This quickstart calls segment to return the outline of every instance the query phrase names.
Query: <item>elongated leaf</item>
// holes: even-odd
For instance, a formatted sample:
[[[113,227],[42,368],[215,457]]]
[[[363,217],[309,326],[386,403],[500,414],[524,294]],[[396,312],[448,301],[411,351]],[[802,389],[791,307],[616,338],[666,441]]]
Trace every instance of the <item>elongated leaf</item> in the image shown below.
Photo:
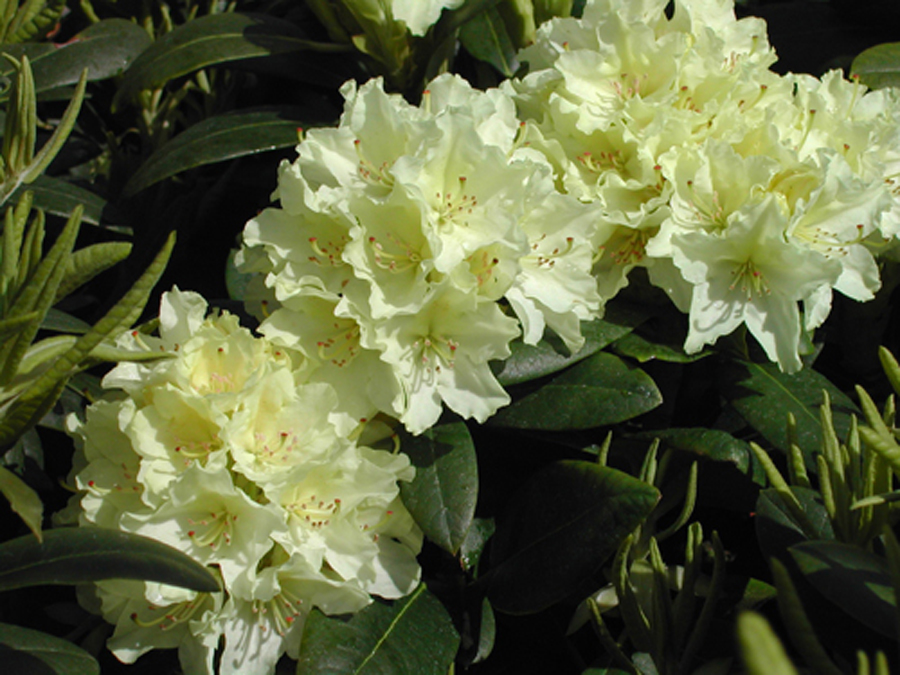
[[[123,72],[132,61],[153,42],[146,31],[135,23],[122,19],[106,19],[89,27],[64,44],[60,45],[49,43],[33,43],[18,45],[4,45],[4,51],[18,58],[24,54],[29,57],[34,72],[36,93],[77,83],[84,68],[88,69],[87,80],[92,81],[105,79]],[[0,64],[0,75],[9,76],[10,66],[5,62]]]
[[[827,390],[832,403],[835,429],[839,439],[845,439],[849,430],[851,413],[859,416],[859,410],[849,397],[816,371],[807,368],[793,375],[784,374],[773,364],[762,364],[746,362],[733,362],[721,372],[720,390],[742,417],[770,443],[783,452],[790,450],[787,432],[787,413],[793,413],[797,423],[797,443],[803,452],[807,470],[813,474],[818,470],[813,455],[820,451],[822,439],[819,409],[823,400],[822,391]]]
[[[107,242],[89,246],[75,251],[69,258],[66,264],[66,273],[56,293],[56,301],[63,299],[75,290],[102,272],[128,257],[132,247],[130,243],[124,242]]]
[[[41,175],[28,185],[27,189],[33,193],[34,199],[34,207],[57,216],[68,218],[78,205],[83,205],[82,221],[99,226],[106,204],[105,200],[90,191],[63,180]],[[13,193],[13,198],[18,197],[25,187],[21,187]]]
[[[610,307],[606,316],[602,319],[582,324],[582,334],[585,338],[585,344],[577,353],[571,354],[556,336],[548,332],[539,344],[532,346],[516,341],[511,344],[512,355],[501,363],[496,373],[499,382],[505,386],[523,383],[555,373],[594,354],[631,331],[648,316],[636,309],[620,307]]]
[[[709,350],[704,350],[694,354],[686,354],[680,344],[672,344],[655,342],[633,332],[615,341],[612,346],[612,350],[617,354],[631,358],[643,363],[654,360],[676,363],[690,363],[706,357],[713,352]]]
[[[65,10],[65,0],[28,0],[20,5],[12,21],[6,28],[6,33],[3,41],[8,43],[23,42],[37,39],[47,34],[60,20]]]
[[[28,313],[0,320],[0,341],[6,340],[8,336],[14,335],[25,328],[28,325],[40,320],[40,316],[37,311]]]
[[[495,7],[502,0],[466,0],[460,7],[452,11],[444,11],[434,30],[436,35],[442,36],[446,36],[454,32],[469,21],[478,16],[483,12]]]
[[[179,26],[158,40],[138,57],[127,71],[120,85],[115,101],[121,103],[130,100],[141,91],[159,88],[170,80],[209,66],[229,62],[268,56],[274,54],[297,53],[310,50],[318,52],[346,52],[351,50],[350,46],[312,41],[295,25],[282,19],[260,14],[228,12],[200,17]]]
[[[299,141],[298,131],[303,125],[302,120],[303,110],[299,108],[271,107],[230,113],[205,119],[174,138],[151,156],[130,179],[122,192],[126,196],[136,193],[159,181],[190,169],[205,165],[269,150],[295,146]]]
[[[100,675],[100,667],[96,660],[86,651],[66,640],[34,630],[8,624],[0,624],[0,658],[5,672],[32,675],[43,673],[62,675]]]
[[[653,380],[640,369],[607,352],[599,352],[564,371],[531,393],[513,402],[510,406],[501,409],[488,421],[490,425],[525,429],[558,430],[583,429],[613,424],[633,418],[654,408],[662,402],[662,397]]]
[[[851,66],[851,73],[859,76],[864,84],[873,89],[894,86],[900,86],[900,42],[893,42],[874,46],[864,51],[855,58]]]
[[[810,584],[835,605],[869,628],[889,638],[896,637],[896,604],[888,564],[884,558],[857,546],[835,541],[811,541],[797,544],[788,549],[798,568]]]
[[[446,675],[453,662],[459,640],[449,615],[439,601],[421,584],[411,595],[390,604],[376,602],[352,616],[349,620],[328,617],[315,609],[306,619],[297,668],[297,675]]]
[[[174,231],[150,265],[120,301],[87,333],[79,337],[73,346],[56,360],[53,364],[10,408],[6,417],[0,423],[0,444],[8,442],[24,430],[34,425],[53,404],[78,365],[104,340],[112,334],[131,325],[140,314],[154,285],[164,271],[175,242]]]
[[[648,516],[660,497],[655,488],[620,471],[591,462],[575,461],[559,461],[539,471],[511,498],[497,527],[491,550],[491,570],[480,581],[487,583],[487,595],[496,609],[511,613],[525,613],[539,611],[568,595],[586,578],[595,572],[618,547],[622,540]]]
[[[205,567],[183,553],[158,541],[125,532],[100,528],[79,527],[44,531],[42,543],[30,535],[11,540],[0,544],[0,591],[46,584],[75,584],[106,579],[135,579],[155,581],[203,592],[215,592],[219,590],[218,582]]]
[[[475,448],[467,427],[462,421],[431,428],[420,435],[403,437],[401,447],[416,468],[415,480],[401,483],[401,494],[404,504],[428,538],[445,550],[455,555],[465,539],[473,520],[478,492],[478,478]]]
[[[765,618],[754,612],[744,612],[738,617],[737,632],[743,659],[749,675],[797,675],[797,671],[786,653],[782,644]]]
[[[460,28],[460,41],[469,53],[479,60],[487,62],[505,76],[512,77],[518,68],[518,61],[516,57],[517,49],[509,35],[502,18],[496,7],[492,7],[477,15]]]
[[[41,533],[43,510],[43,504],[35,491],[31,488],[15,474],[4,467],[0,465],[0,491],[6,497],[12,510],[19,515],[31,531],[40,539]]]

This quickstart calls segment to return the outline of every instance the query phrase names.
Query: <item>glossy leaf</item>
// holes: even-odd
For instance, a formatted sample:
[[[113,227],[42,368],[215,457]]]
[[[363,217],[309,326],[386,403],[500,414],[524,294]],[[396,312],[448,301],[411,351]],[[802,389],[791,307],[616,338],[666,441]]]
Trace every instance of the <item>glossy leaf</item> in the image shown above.
[[[646,315],[637,310],[625,309],[614,309],[611,306],[605,318],[582,324],[582,334],[585,338],[585,345],[577,352],[571,355],[560,339],[548,331],[543,340],[536,345],[527,345],[519,341],[514,341],[511,346],[512,355],[499,365],[496,374],[498,381],[505,386],[518,384],[541,378],[559,371],[592,355],[630,332],[645,319]]]
[[[215,592],[219,590],[218,582],[205,567],[180,551],[158,541],[125,532],[102,528],[80,527],[44,531],[42,543],[30,535],[11,540],[0,544],[0,591],[46,584],[75,584],[106,579],[135,579],[155,581],[203,592]]]
[[[706,428],[672,428],[635,435],[650,440],[657,438],[667,447],[681,451],[695,454],[713,461],[731,463],[740,471],[748,475],[754,483],[763,486],[767,485],[765,474],[752,452],[747,442],[736,438],[726,431]]]
[[[850,69],[852,74],[859,76],[862,83],[873,89],[879,89],[885,87],[895,87],[900,86],[900,42],[895,42],[877,45],[865,50],[854,59]]]
[[[494,519],[475,518],[471,524],[467,532],[466,537],[459,549],[459,558],[462,565],[465,570],[472,570],[476,568],[487,543],[496,530],[496,525]]]
[[[643,363],[655,360],[676,363],[690,363],[706,357],[713,352],[704,350],[694,354],[686,354],[680,344],[675,345],[653,341],[635,332],[631,332],[613,343],[611,348],[617,354],[631,358]]]
[[[822,391],[827,390],[831,401],[836,432],[839,439],[846,439],[850,424],[850,414],[860,415],[858,409],[851,399],[819,373],[808,368],[790,376],[779,371],[777,365],[745,362],[733,362],[721,371],[720,390],[740,415],[770,443],[784,452],[788,452],[787,415],[792,412],[797,422],[797,443],[803,452],[807,469],[811,474],[817,471],[813,455],[820,452],[822,439],[819,410],[823,400]]]
[[[607,352],[599,352],[567,369],[530,393],[519,398],[510,405],[499,410],[489,421],[489,425],[526,429],[553,430],[574,430],[614,424],[633,418],[654,408],[662,402],[662,396],[652,379],[642,370]]]
[[[349,46],[311,41],[296,25],[282,19],[260,14],[229,12],[199,17],[177,27],[157,40],[137,58],[125,74],[116,96],[116,101],[120,103],[130,100],[143,90],[157,89],[170,80],[216,64],[288,53],[297,54],[304,51],[327,52],[344,52],[350,50]]]
[[[83,206],[82,221],[95,225],[100,224],[107,203],[97,194],[61,179],[41,175],[28,185],[27,189],[33,193],[34,201],[34,207],[41,209],[48,213],[67,218],[79,204]],[[17,198],[24,188],[20,187],[17,191],[13,193],[13,198]]]
[[[96,660],[86,651],[66,640],[38,631],[13,625],[0,623],[0,659],[2,659],[4,672],[22,675],[54,674],[61,675],[100,675],[100,667]]]
[[[417,436],[405,436],[400,445],[417,470],[413,481],[401,483],[401,494],[404,504],[428,539],[455,556],[466,537],[473,520],[478,493],[478,475],[475,448],[467,427],[462,421],[434,427]]]
[[[516,57],[517,49],[509,35],[502,18],[496,7],[492,7],[477,15],[461,27],[459,35],[460,41],[465,48],[471,55],[480,60],[488,63],[506,77],[512,77],[518,68],[518,61]]]
[[[479,580],[487,584],[487,596],[497,610],[519,614],[539,611],[562,599],[599,568],[618,547],[623,539],[648,516],[660,497],[655,488],[623,472],[591,462],[577,461],[559,461],[539,470],[512,496],[497,526],[490,554],[491,570]]]
[[[376,602],[346,619],[326,616],[316,609],[306,619],[297,668],[298,675],[377,675],[446,675],[453,662],[460,639],[447,612],[422,583],[411,595],[391,603]]]
[[[896,604],[888,564],[884,558],[860,547],[836,541],[811,541],[797,544],[788,549],[799,570],[810,584],[835,605],[869,628],[889,638],[896,637]]]
[[[36,492],[14,473],[0,465],[0,491],[8,501],[11,509],[21,517],[23,521],[39,540],[41,536],[43,509],[43,504]]]
[[[123,191],[124,196],[132,195],[164,179],[193,168],[265,151],[295,146],[299,143],[298,131],[304,125],[301,121],[303,109],[280,107],[246,110],[208,118],[196,124],[174,138],[147,159],[126,185]]]
[[[25,54],[30,59],[35,81],[35,91],[39,93],[78,82],[84,68],[88,68],[87,79],[93,81],[109,78],[123,72],[134,59],[152,43],[151,38],[143,28],[133,22],[122,19],[106,19],[89,27],[64,44],[42,43],[30,43],[18,45],[4,45],[4,51],[18,58]],[[12,67],[5,60],[0,65],[0,75],[9,76]]]

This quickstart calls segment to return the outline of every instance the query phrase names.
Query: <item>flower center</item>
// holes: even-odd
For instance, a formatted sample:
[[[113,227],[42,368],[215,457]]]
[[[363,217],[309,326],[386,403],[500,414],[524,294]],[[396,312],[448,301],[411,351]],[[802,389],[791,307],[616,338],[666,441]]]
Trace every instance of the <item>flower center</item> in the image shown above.
[[[452,224],[468,226],[467,216],[473,213],[474,208],[478,205],[478,199],[473,195],[469,195],[466,191],[466,177],[461,175],[458,179],[458,188],[456,192],[448,191],[443,194],[439,192],[434,194],[437,201],[437,209],[440,225]]]
[[[362,142],[358,139],[354,139],[354,145],[358,160],[358,174],[363,180],[371,185],[379,187],[391,188],[394,183],[392,175],[390,173],[391,163],[386,161],[377,166],[366,158],[362,150]]]
[[[540,238],[530,244],[532,253],[522,259],[534,263],[537,267],[552,268],[555,266],[557,259],[571,252],[574,246],[574,241],[573,237],[566,237],[566,243],[564,247],[555,246],[551,251],[541,250],[545,248],[546,234],[542,234]]]
[[[423,259],[420,252],[403,239],[389,232],[385,237],[390,244],[395,248],[394,252],[386,250],[383,244],[374,236],[370,236],[368,240],[373,252],[375,263],[381,268],[391,272],[400,273],[406,271],[419,265]]]
[[[145,620],[140,618],[136,612],[131,614],[131,620],[137,625],[142,628],[158,627],[161,631],[165,631],[190,620],[197,613],[199,608],[211,599],[208,593],[198,593],[193,599],[161,608],[151,604],[146,607],[149,612],[161,612],[157,617]]]
[[[748,302],[755,296],[759,296],[768,295],[771,291],[767,284],[763,275],[756,267],[752,260],[747,260],[736,267],[732,272],[733,280],[729,287],[732,291],[738,288],[746,295]]]
[[[350,363],[360,351],[359,339],[360,335],[359,325],[351,321],[346,321],[342,326],[340,322],[333,323],[336,333],[317,343],[319,358],[325,361],[330,361],[334,366],[342,367]]]
[[[602,151],[597,153],[586,151],[577,156],[577,161],[588,171],[595,174],[600,174],[610,170],[620,173],[624,173],[625,165],[621,150]]]
[[[316,237],[310,237],[308,241],[312,250],[314,255],[308,257],[309,261],[321,266],[330,266],[335,267],[343,265],[342,252],[348,240],[343,236],[337,243],[330,241],[323,243]]]
[[[413,349],[415,357],[422,365],[427,367],[431,366],[435,372],[440,373],[442,365],[450,369],[454,368],[455,357],[458,343],[452,339],[437,335],[430,334],[426,336],[422,336],[413,343]]]
[[[339,513],[341,501],[338,497],[332,500],[322,499],[317,499],[316,495],[312,494],[307,497],[302,497],[284,505],[286,509],[309,527],[319,529],[329,525],[332,518]]]
[[[271,463],[280,463],[284,464],[288,463],[291,458],[292,454],[298,446],[298,439],[293,430],[287,431],[283,430],[268,438],[266,434],[256,432],[255,436],[257,453],[261,459]]]
[[[188,531],[188,535],[194,543],[200,546],[208,546],[216,551],[222,544],[227,545],[231,543],[233,533],[234,523],[238,516],[231,514],[226,508],[219,511],[211,511],[208,516],[198,520],[188,518],[187,522],[195,528]]]
[[[252,612],[257,616],[258,626],[263,631],[268,630],[267,620],[271,622],[279,636],[284,636],[293,625],[295,621],[303,612],[303,599],[288,591],[283,590],[269,601],[254,600],[252,604]]]

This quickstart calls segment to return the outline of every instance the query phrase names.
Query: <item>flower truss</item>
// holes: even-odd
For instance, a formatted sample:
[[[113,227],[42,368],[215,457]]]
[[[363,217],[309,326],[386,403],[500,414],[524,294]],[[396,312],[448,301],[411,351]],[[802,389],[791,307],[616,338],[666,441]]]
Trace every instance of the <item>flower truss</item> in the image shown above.
[[[583,343],[579,322],[600,316],[602,304],[591,274],[593,241],[600,221],[599,207],[556,190],[551,162],[524,143],[511,98],[498,90],[478,92],[460,78],[446,74],[431,82],[419,107],[384,92],[380,79],[358,88],[351,82],[344,86],[345,109],[338,128],[310,130],[300,144],[298,160],[281,164],[276,196],[281,205],[265,210],[246,225],[238,264],[256,274],[259,306],[266,302],[260,331],[282,348],[301,352],[313,369],[309,380],[333,385],[350,422],[380,411],[399,419],[414,434],[435,424],[444,404],[464,417],[483,421],[510,400],[489,369],[489,360],[508,357],[510,341],[523,331],[525,342],[537,343],[547,326],[556,331],[573,351]]]
[[[314,606],[328,613],[355,612],[370,603],[372,594],[394,599],[413,591],[421,575],[416,559],[423,537],[399,499],[398,480],[410,480],[415,472],[405,455],[359,446],[333,422],[339,398],[326,382],[311,382],[286,352],[239,326],[237,317],[226,313],[207,316],[206,302],[199,294],[174,290],[162,296],[159,338],[135,332],[122,339],[124,348],[161,350],[171,357],[147,364],[121,363],[105,377],[104,386],[114,391],[88,407],[84,421],[70,416],[68,427],[79,447],[73,473],[80,500],[79,522],[132,532],[165,542],[216,570],[225,592],[204,594],[152,583],[106,580],[95,585],[96,597],[83,599],[117,627],[108,645],[122,661],[130,663],[152,648],[177,648],[185,672],[212,673],[216,650],[224,636],[218,673],[269,675],[282,653],[297,657],[304,618]]]
[[[785,372],[799,369],[802,334],[820,325],[829,313],[833,290],[859,301],[871,299],[881,283],[872,251],[883,250],[898,232],[900,132],[900,99],[895,89],[872,92],[832,71],[820,80],[809,76],[779,76],[768,70],[776,57],[768,44],[764,22],[756,18],[735,19],[732,0],[676,0],[671,18],[664,12],[669,0],[588,0],[582,19],[556,18],[540,27],[536,42],[519,56],[531,66],[527,77],[503,84],[527,124],[529,145],[546,153],[563,192],[600,206],[608,228],[597,228],[595,276],[604,302],[627,283],[627,274],[636,266],[647,267],[650,281],[664,289],[679,308],[689,314],[688,352],[695,352],[743,324]]]

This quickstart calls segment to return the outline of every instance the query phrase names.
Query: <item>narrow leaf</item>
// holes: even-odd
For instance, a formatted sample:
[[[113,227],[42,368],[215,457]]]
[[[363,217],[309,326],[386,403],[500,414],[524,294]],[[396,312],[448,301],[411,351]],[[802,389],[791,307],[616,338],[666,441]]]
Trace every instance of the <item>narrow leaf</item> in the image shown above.
[[[68,258],[65,275],[57,290],[56,297],[56,302],[66,297],[78,288],[112,266],[128,257],[132,248],[131,244],[126,242],[107,242],[89,246],[76,251]]]
[[[739,615],[737,623],[737,631],[743,659],[747,669],[748,675],[797,675],[797,671],[786,653],[782,644],[765,618],[754,612],[745,612]]]
[[[31,183],[47,168],[60,150],[74,127],[84,96],[87,80],[87,69],[84,69],[78,81],[72,99],[63,114],[57,127],[51,137],[42,147],[24,171],[22,177],[24,183]]]
[[[42,543],[30,535],[0,543],[0,591],[46,584],[62,585],[83,583],[108,579],[133,579],[153,581],[209,593],[220,591],[218,581],[205,567],[180,551],[158,541],[126,532],[101,528],[78,527],[44,531]]]
[[[100,667],[96,660],[87,652],[68,641],[39,631],[8,624],[0,624],[0,658],[5,672],[23,675],[35,675],[39,673],[55,673],[59,675],[100,675]]]
[[[319,52],[346,52],[351,50],[350,46],[312,41],[292,23],[269,15],[229,12],[200,17],[179,26],[156,41],[134,61],[122,80],[115,99],[116,104],[129,101],[141,91],[157,89],[170,80],[216,64],[286,53],[296,53],[308,50]]]
[[[15,474],[4,467],[0,465],[0,490],[9,502],[10,508],[20,516],[23,521],[39,540],[41,536],[43,505],[36,492],[31,488]]]
[[[28,185],[27,189],[33,193],[34,207],[57,216],[68,218],[78,205],[83,205],[82,221],[94,225],[99,225],[107,204],[100,196],[88,190],[58,178],[41,175]],[[17,197],[25,188],[21,186],[12,196]]]
[[[405,436],[400,445],[417,470],[414,481],[401,483],[401,494],[404,504],[429,539],[451,554],[457,554],[473,521],[478,492],[478,475],[474,443],[465,424],[461,422],[435,426],[418,436]]]
[[[646,518],[658,501],[659,493],[655,488],[620,471],[589,462],[560,460],[537,472],[510,499],[497,527],[491,550],[491,570],[479,580],[487,584],[487,595],[496,609],[511,613],[535,612],[545,608],[572,592],[579,583],[595,572],[618,547],[621,541]]]
[[[79,81],[83,68],[88,68],[88,81],[102,80],[119,74],[142,52],[152,43],[152,39],[142,27],[131,21],[123,19],[106,19],[91,26],[76,35],[64,44],[46,43],[31,43],[19,45],[4,45],[4,51],[17,58],[27,55],[31,61],[35,79],[35,89],[37,93],[73,84]],[[8,65],[0,63],[0,75],[9,76],[10,70]]]
[[[459,642],[459,637],[447,612],[422,583],[411,595],[389,604],[378,601],[353,615],[349,620],[329,617],[314,609],[306,620],[296,673],[306,675],[344,674],[363,675],[446,675],[452,666]]]
[[[303,108],[271,107],[234,112],[205,119],[175,137],[146,160],[130,179],[123,190],[124,196],[132,195],[164,179],[193,168],[270,150],[295,146],[299,141],[298,131],[302,126]]]

